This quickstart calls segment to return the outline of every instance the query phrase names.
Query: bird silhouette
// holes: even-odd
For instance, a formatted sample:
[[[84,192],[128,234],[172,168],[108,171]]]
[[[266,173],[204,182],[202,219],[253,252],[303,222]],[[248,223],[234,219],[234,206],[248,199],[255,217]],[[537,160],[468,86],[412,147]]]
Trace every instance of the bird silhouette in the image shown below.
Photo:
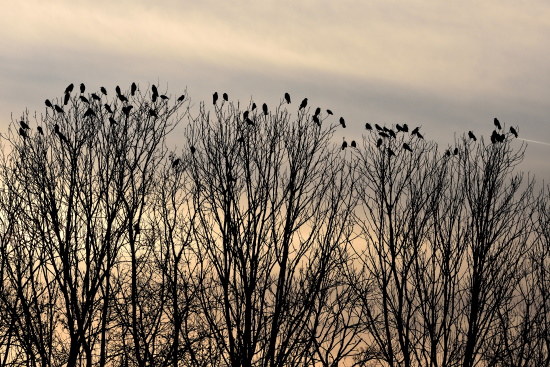
[[[318,106],[315,111],[315,114],[316,116],[320,114],[321,110],[320,106],[319,108]]]
[[[92,93],[91,96],[93,100],[98,100],[98,101],[102,99],[95,93]]]
[[[55,108],[56,112],[60,113],[64,113],[64,111],[62,107],[61,107],[56,104],[54,108]]]
[[[48,107],[53,108],[53,106],[50,100],[48,99],[45,100],[45,105]]]
[[[379,135],[385,138],[389,138],[389,135],[383,131],[379,131]]]
[[[497,139],[499,135],[496,131],[497,130],[493,130],[493,131],[490,138],[493,145],[494,144],[499,140]]]
[[[228,94],[227,93],[223,93],[222,98],[223,96],[223,100],[227,102],[228,100]]]
[[[191,145],[190,148],[191,153],[194,154],[196,152],[196,148],[195,147]]]
[[[185,95],[181,95],[177,100],[178,102],[182,102],[185,98]]]
[[[107,95],[107,91],[105,87],[101,86],[103,87],[100,87],[101,94],[102,93],[105,95]]]
[[[115,89],[117,95],[120,95],[121,94],[121,90],[119,86],[117,85]]]
[[[37,131],[41,134],[39,135],[44,135],[43,130],[41,126],[37,126]]]
[[[407,124],[403,124],[402,129],[404,132],[408,132],[409,130],[408,126]]]
[[[384,130],[377,124],[375,124],[375,128],[379,131]]]
[[[89,100],[85,97],[81,95],[79,98],[80,100],[88,104],[89,104]]]
[[[313,115],[312,118],[315,123],[319,126],[321,126],[321,123],[319,117],[317,115]]]
[[[25,140],[27,137],[27,135],[25,131],[21,126],[19,129],[19,133]]]
[[[81,83],[80,86],[80,93],[84,93],[85,89],[85,87],[84,83]]]
[[[122,94],[118,94],[118,98],[123,102],[127,102],[128,101],[127,97],[126,97]]]
[[[109,120],[110,124],[112,125],[116,125],[117,123],[117,121],[111,116],[110,115]]]
[[[372,130],[372,126],[368,123],[365,124],[365,129],[368,130]]]
[[[172,163],[172,168],[174,168],[178,166],[181,161],[181,160],[182,159],[179,158],[175,159]]]
[[[380,138],[377,140],[377,144],[376,145],[378,149],[382,144],[383,142],[382,138]]]
[[[104,108],[110,113],[112,114],[113,112],[109,104],[104,104]]]
[[[343,150],[347,148],[348,144],[345,140],[345,138],[344,138],[341,148]]]
[[[152,93],[151,98],[153,103],[155,103],[159,95],[154,93]]]
[[[510,126],[510,131],[515,137],[516,138],[518,137],[518,133],[516,129],[514,127]]]
[[[158,95],[158,91],[157,87],[153,84],[152,86],[151,84],[151,89],[153,94]]]
[[[249,118],[247,116],[245,120],[248,125],[255,126],[255,123]]]
[[[299,107],[299,110],[303,109],[307,106],[308,100],[308,98],[304,98]]]
[[[70,94],[68,93],[67,92],[64,96],[64,103],[62,104],[67,105],[68,102],[70,98]]]
[[[402,149],[409,150],[407,151],[412,152],[412,150],[408,144],[407,143],[403,143],[402,147],[404,148]]]
[[[389,135],[393,138],[396,138],[396,134],[395,133],[392,129],[388,129],[388,131]]]
[[[160,98],[163,100],[167,100],[170,98],[168,96],[164,95],[160,95]]]
[[[135,82],[132,82],[131,87],[131,96],[134,96],[137,89],[137,84],[136,86]]]
[[[244,111],[243,114],[243,119],[247,119],[249,115],[249,111],[247,110],[248,111]]]
[[[477,139],[475,135],[474,135],[472,131],[469,131],[468,134],[469,138],[475,141],[477,141]]]
[[[158,116],[157,112],[153,109],[149,109],[149,116],[157,118]]]
[[[424,139],[424,136],[419,132],[416,133],[416,134],[418,138],[423,139]]]
[[[353,139],[350,145],[351,147],[356,148],[357,146],[355,139],[354,141]]]
[[[458,155],[459,151],[460,150],[456,147],[455,146],[453,153],[453,155]]]
[[[401,125],[397,124],[396,123],[396,128],[397,132],[403,131],[402,130],[402,129]]]
[[[94,116],[95,118],[96,114],[93,110],[94,109],[88,108],[84,114],[84,117],[89,117]]]
[[[347,128],[346,127],[345,121],[343,117],[340,117],[339,121],[343,128]]]
[[[416,134],[419,132],[419,127],[416,127],[416,128],[412,130],[411,134],[415,135]]]
[[[263,103],[262,108],[264,115],[267,116],[268,114],[268,107],[266,103]]]
[[[326,110],[326,111],[328,115],[333,115],[333,112],[329,109]]]
[[[257,105],[254,103],[252,103],[251,111],[252,109],[252,111],[256,109]]]
[[[390,157],[393,155],[394,156],[396,155],[394,151],[392,149],[388,147],[387,150]]]
[[[284,96],[286,103],[289,104],[291,103],[291,99],[289,93],[285,93]]]
[[[498,142],[504,142],[505,140],[505,134],[497,134],[496,138]]]
[[[66,87],[65,92],[65,94],[69,94],[73,91],[74,87],[73,83],[70,84],[70,85]]]
[[[446,158],[447,157],[450,157],[451,153],[449,149],[447,149],[445,153]]]
[[[125,117],[129,117],[130,112],[133,107],[132,105],[127,105],[129,106],[122,107],[122,112],[127,116]]]
[[[26,129],[30,129],[30,128],[22,119],[20,122],[21,128]]]
[[[499,121],[495,116],[494,120],[494,124],[497,128],[498,129],[500,130],[502,128],[500,123]]]

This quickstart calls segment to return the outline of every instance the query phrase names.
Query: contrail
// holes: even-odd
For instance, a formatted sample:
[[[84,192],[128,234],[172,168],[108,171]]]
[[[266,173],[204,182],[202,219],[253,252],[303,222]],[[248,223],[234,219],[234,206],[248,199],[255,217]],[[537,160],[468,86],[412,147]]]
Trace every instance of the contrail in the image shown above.
[[[531,142],[547,145],[549,145],[550,147],[550,143],[548,143],[537,141],[527,139],[519,138],[517,139],[521,140]]]

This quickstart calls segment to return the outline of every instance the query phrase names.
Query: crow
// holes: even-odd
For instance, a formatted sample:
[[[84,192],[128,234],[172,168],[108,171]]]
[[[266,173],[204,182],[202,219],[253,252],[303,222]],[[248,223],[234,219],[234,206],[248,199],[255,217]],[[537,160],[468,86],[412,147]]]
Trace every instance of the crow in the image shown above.
[[[497,134],[496,139],[498,140],[496,141],[503,142],[505,141],[505,134]]]
[[[20,122],[21,127],[24,129],[30,129],[30,128],[22,119]]]
[[[402,129],[404,132],[408,132],[409,130],[408,126],[407,124],[403,124]]]
[[[92,93],[91,96],[93,100],[101,100],[101,99],[96,93]]]
[[[153,109],[149,109],[149,114],[152,118],[153,117],[157,118],[158,116],[157,112]]]
[[[101,94],[102,93],[105,95],[107,95],[107,91],[105,87],[101,86],[103,87],[100,87]]]
[[[247,110],[248,111],[244,111],[243,114],[243,118],[246,119],[247,119],[249,115],[249,111]]]
[[[84,93],[85,89],[85,87],[84,83],[81,83],[80,86],[80,93]]]
[[[223,95],[222,96],[224,101],[228,101],[228,94],[227,93],[223,93]]]
[[[490,138],[492,143],[495,144],[498,140],[498,138],[499,134],[495,131],[497,130],[493,130],[493,131]]]
[[[456,147],[455,146],[453,153],[453,155],[458,155],[459,151],[460,150]]]
[[[412,152],[412,150],[408,144],[407,143],[403,143],[403,149],[408,150],[410,152]]]
[[[70,94],[74,88],[74,86],[72,82],[65,90],[65,94]]]
[[[80,98],[80,100],[88,104],[89,104],[89,100],[85,97],[81,95],[79,98]]]
[[[263,103],[262,108],[264,115],[267,116],[268,114],[268,107],[266,103]]]
[[[196,148],[194,146],[190,146],[190,150],[193,155],[196,151]]]
[[[396,124],[396,128],[397,132],[399,132],[403,130],[401,126],[402,125]]]
[[[307,106],[308,100],[308,98],[304,98],[299,107],[299,110],[303,109]]]
[[[341,148],[342,150],[346,149],[348,145],[344,138]]]
[[[68,93],[67,92],[64,96],[64,105],[68,105],[67,104],[70,98],[70,94]]]
[[[396,134],[395,133],[392,129],[388,129],[388,131],[389,135],[393,138],[396,138]]]
[[[389,135],[383,131],[379,131],[379,135],[385,138],[389,138]]]
[[[170,98],[168,96],[164,95],[160,95],[160,98],[163,100],[167,100]]]
[[[332,115],[333,115],[333,112],[329,109],[326,110],[327,114]]]
[[[37,131],[42,135],[44,135],[43,130],[41,126],[37,126]]]
[[[22,127],[19,129],[19,133],[25,140],[27,137],[27,135],[24,129]]]
[[[390,157],[393,155],[394,156],[396,155],[395,152],[388,147],[387,150]]]
[[[53,108],[53,106],[50,100],[48,99],[45,100],[45,105],[48,107]]]
[[[365,129],[368,130],[372,130],[372,126],[368,123],[365,124]]]
[[[424,136],[419,132],[416,133],[416,134],[418,138],[423,139],[424,139]]]
[[[416,127],[416,128],[412,130],[411,134],[415,135],[416,134],[419,132],[419,127]]]
[[[377,124],[375,124],[375,128],[379,131],[380,131],[384,130]]]
[[[315,111],[315,116],[319,115],[321,111],[321,108],[319,107],[317,107]]]
[[[315,114],[312,118],[315,123],[319,126],[321,126],[321,123],[318,116],[316,115]]]
[[[257,107],[255,103],[253,103],[251,109],[252,111],[256,109],[256,107]]]
[[[382,138],[379,138],[377,141],[376,147],[377,145],[378,149],[382,144],[383,141]]]
[[[352,140],[351,145],[351,147],[356,148],[357,147],[356,142],[355,140]]]
[[[158,96],[158,90],[156,86],[154,85],[151,86],[152,93]]]
[[[510,131],[515,137],[516,138],[518,137],[518,133],[516,129],[514,127],[510,126]]]
[[[347,128],[346,127],[345,121],[343,117],[340,117],[339,121],[343,128]]]
[[[117,123],[115,119],[111,116],[110,115],[109,120],[110,124],[112,125],[116,125]]]
[[[451,153],[449,149],[447,149],[445,153],[446,158],[447,157],[450,157]]]
[[[155,103],[159,95],[154,93],[153,93],[151,97],[153,103]]]
[[[113,112],[109,104],[104,104],[105,109],[110,113],[112,114]]]
[[[64,113],[64,112],[63,108],[59,106],[56,104],[55,107],[56,112],[60,113]]]
[[[498,129],[500,130],[502,128],[500,123],[499,121],[495,116],[494,120],[494,124],[497,128]]]
[[[119,86],[117,85],[115,89],[117,95],[120,95],[121,94],[121,90]]]
[[[131,87],[131,96],[134,96],[137,89],[137,84],[136,86],[135,82],[132,82]]]
[[[125,95],[119,94],[118,93],[118,97],[122,102],[126,102],[128,101],[127,97],[123,96]]]
[[[475,135],[474,135],[472,131],[469,131],[468,134],[469,138],[475,141],[477,141],[477,139]]]
[[[255,123],[249,118],[247,116],[245,120],[248,125],[255,126]]]
[[[284,96],[286,103],[289,104],[291,103],[291,99],[289,93],[285,93]]]
[[[185,98],[185,95],[181,95],[177,100],[178,102],[182,102]]]
[[[129,117],[130,112],[133,107],[132,105],[127,105],[129,106],[122,107],[122,112],[127,116],[125,117]]]

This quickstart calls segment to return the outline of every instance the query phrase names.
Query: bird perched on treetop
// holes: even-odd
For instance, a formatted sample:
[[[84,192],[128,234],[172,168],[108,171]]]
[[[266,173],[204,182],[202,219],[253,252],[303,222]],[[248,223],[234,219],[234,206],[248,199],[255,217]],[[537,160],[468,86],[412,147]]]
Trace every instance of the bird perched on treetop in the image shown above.
[[[333,112],[329,109],[326,110],[327,114],[332,115],[333,115]]]
[[[345,121],[343,117],[340,117],[339,121],[343,128],[347,128],[346,127]]]
[[[84,93],[85,89],[85,87],[84,83],[81,83],[80,86],[80,93]]]
[[[228,101],[228,94],[224,92],[222,96],[224,101]]]
[[[385,138],[389,138],[389,135],[383,131],[379,131],[379,135]]]
[[[268,107],[266,103],[263,103],[262,108],[264,115],[268,116],[266,115],[268,115]]]
[[[352,140],[351,145],[351,147],[356,148],[357,147],[356,142],[355,140]]]
[[[105,87],[101,86],[103,87],[100,87],[100,91],[105,95],[107,95],[107,91]]]
[[[137,91],[137,86],[134,81],[133,83],[132,81],[131,88],[131,96],[134,96],[136,91]]]
[[[37,131],[41,134],[39,135],[44,135],[43,130],[41,126],[37,126]]]
[[[412,150],[408,144],[407,143],[403,143],[403,149],[408,150],[410,152],[412,152]]]
[[[382,138],[380,138],[377,140],[377,144],[376,145],[378,149],[382,144],[383,141]]]
[[[101,99],[96,93],[92,93],[91,96],[93,100],[101,100]]]
[[[70,98],[70,94],[68,93],[67,92],[64,96],[64,105],[68,105],[67,104]]]
[[[394,151],[393,153],[393,149],[392,151],[391,148],[388,147],[387,150],[390,157],[393,155],[394,156],[396,155]]]
[[[114,113],[113,112],[111,108],[110,105],[106,104],[104,104],[104,108],[110,113]]]
[[[89,104],[89,100],[84,96],[82,96],[82,95],[78,98],[85,103]]]
[[[474,135],[472,131],[469,131],[468,134],[469,138],[475,141],[477,141],[477,139],[475,135]]]
[[[365,129],[368,130],[372,130],[372,126],[368,123],[365,124]]]
[[[84,117],[87,117],[96,116],[96,113],[90,108],[88,108],[84,114]]]
[[[53,106],[50,100],[48,99],[45,100],[45,105],[48,107],[53,108]]]
[[[284,96],[286,103],[289,104],[291,103],[291,99],[289,93],[285,93]]]
[[[407,124],[403,124],[402,129],[404,132],[408,132],[409,130],[408,126]]]
[[[518,136],[518,134],[515,128],[511,126],[510,127],[510,131],[515,137],[516,139]]]
[[[317,107],[315,111],[315,116],[319,115],[321,111],[321,108],[319,107]]]
[[[257,105],[254,103],[252,103],[251,111],[252,109],[252,111],[256,109]]]
[[[308,98],[304,98],[299,107],[299,110],[303,109],[307,106],[308,100]]]
[[[341,147],[342,150],[346,149],[348,145],[346,141],[345,142],[345,138],[342,139],[344,139]]]
[[[63,108],[59,106],[56,104],[55,107],[56,112],[60,113],[64,113],[64,112]]]
[[[179,102],[183,101],[185,99],[185,95],[181,95],[177,100]]]
[[[19,129],[19,133],[25,140],[27,137],[27,135],[24,129],[22,128]]]
[[[498,129],[500,130],[502,128],[500,123],[499,121],[495,116],[494,120],[494,124],[497,128]]]
[[[313,115],[312,118],[315,123],[319,126],[321,126],[321,123],[318,116],[317,115]]]
[[[384,130],[377,124],[375,124],[375,128],[379,131]]]
[[[30,129],[30,128],[22,119],[20,122],[21,127],[24,129]]]
[[[121,94],[121,90],[119,86],[117,85],[115,89],[117,95],[120,95]]]
[[[72,82],[65,90],[65,94],[70,94],[74,88],[74,86]]]
[[[416,127],[416,128],[412,130],[411,134],[415,135],[416,134],[419,132],[419,127]]]

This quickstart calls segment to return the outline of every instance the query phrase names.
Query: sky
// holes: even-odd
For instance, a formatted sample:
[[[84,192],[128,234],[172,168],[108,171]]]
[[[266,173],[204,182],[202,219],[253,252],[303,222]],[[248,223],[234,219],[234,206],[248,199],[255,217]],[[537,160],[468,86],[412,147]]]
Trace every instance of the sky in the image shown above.
[[[153,83],[177,97],[186,89],[196,107],[200,101],[211,101],[213,91],[227,92],[231,100],[247,104],[251,100],[276,106],[289,91],[296,109],[303,98],[308,97],[310,105],[329,108],[346,119],[347,130],[339,132],[349,140],[360,140],[366,122],[390,125],[398,122],[420,127],[424,137],[435,140],[443,150],[458,136],[470,130],[489,139],[494,116],[507,126],[517,126],[520,138],[530,140],[521,170],[535,174],[538,182],[550,183],[550,1],[493,0],[452,2],[415,0],[404,1],[388,0],[316,0],[263,0],[259,1],[169,0],[145,1],[26,0],[5,2],[0,13],[0,86],[0,133],[5,134],[12,119],[17,120],[27,108],[31,114],[45,112],[44,100],[61,97],[66,85],[85,83],[88,91],[98,90],[101,85],[114,92],[116,84],[126,89],[135,81],[143,90]],[[183,131],[182,125],[171,138],[176,146]]]

